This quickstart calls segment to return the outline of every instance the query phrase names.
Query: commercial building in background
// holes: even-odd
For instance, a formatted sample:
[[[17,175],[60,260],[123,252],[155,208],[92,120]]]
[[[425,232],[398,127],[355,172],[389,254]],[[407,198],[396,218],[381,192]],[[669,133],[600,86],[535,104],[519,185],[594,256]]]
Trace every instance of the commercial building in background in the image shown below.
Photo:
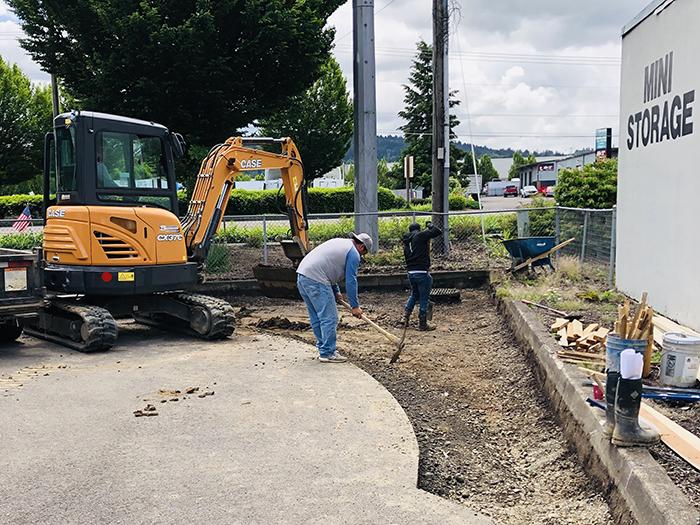
[[[623,29],[617,222],[617,250],[616,281],[618,288],[630,296],[637,297],[648,290],[650,304],[658,311],[681,323],[700,331],[700,279],[698,272],[700,257],[700,206],[698,202],[700,131],[695,129],[697,115],[696,90],[700,85],[700,69],[697,64],[700,53],[700,3],[696,0],[654,0]]]
[[[615,158],[618,153],[618,149],[609,145],[603,148],[604,155],[601,154],[601,150],[592,151],[568,156],[554,157],[542,159],[537,162],[523,166],[519,170],[519,176],[522,187],[530,185],[537,187],[538,189],[556,185],[560,170],[568,168],[579,168],[585,165],[593,163],[598,159],[607,158]],[[606,131],[611,128],[605,128]]]

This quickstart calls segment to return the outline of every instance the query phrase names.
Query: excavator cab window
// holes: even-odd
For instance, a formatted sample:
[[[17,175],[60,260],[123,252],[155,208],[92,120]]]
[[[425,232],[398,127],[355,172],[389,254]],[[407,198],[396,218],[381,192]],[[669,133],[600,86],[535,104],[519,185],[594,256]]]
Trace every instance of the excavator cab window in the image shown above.
[[[154,195],[154,190],[168,190],[167,162],[161,137],[109,131],[101,131],[96,134],[95,150],[96,172],[96,185],[99,200],[138,203],[148,203],[168,208],[170,203],[169,197]],[[133,190],[127,195],[122,193],[112,194],[109,190]]]
[[[64,193],[69,193],[78,191],[78,182],[76,174],[75,141],[75,128],[58,128],[56,131],[57,136],[58,168],[57,187],[59,192]]]

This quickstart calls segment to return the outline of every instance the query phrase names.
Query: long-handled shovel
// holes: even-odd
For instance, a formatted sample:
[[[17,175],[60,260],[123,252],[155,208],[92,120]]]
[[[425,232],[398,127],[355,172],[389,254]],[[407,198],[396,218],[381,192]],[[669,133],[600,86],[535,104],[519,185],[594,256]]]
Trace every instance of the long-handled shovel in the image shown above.
[[[397,349],[392,358],[391,363],[394,363],[404,346],[404,340],[406,331],[404,328],[404,333],[401,339],[381,327],[367,317],[363,314],[360,318],[363,320],[392,343],[397,345]],[[345,301],[340,301],[340,304],[351,311],[352,307]]]

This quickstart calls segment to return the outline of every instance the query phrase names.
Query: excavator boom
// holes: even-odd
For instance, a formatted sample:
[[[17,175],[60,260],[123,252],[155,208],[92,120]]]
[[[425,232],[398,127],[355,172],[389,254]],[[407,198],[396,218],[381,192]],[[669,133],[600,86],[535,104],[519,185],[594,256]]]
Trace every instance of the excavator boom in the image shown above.
[[[309,250],[308,231],[305,202],[306,192],[302,162],[298,150],[291,138],[283,138],[231,137],[227,141],[212,148],[207,156],[202,162],[187,213],[182,222],[183,231],[190,261],[201,263],[205,261],[211,244],[223,218],[235,180],[241,173],[271,169],[276,169],[280,171],[292,236],[296,250],[285,251],[292,260],[299,259]],[[281,151],[276,153],[261,149],[260,146],[279,146]]]

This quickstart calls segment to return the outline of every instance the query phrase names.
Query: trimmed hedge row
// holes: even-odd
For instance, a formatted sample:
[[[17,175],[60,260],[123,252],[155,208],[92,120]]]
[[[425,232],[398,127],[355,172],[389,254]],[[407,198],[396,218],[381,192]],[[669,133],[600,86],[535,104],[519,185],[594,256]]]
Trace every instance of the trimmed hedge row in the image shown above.
[[[226,212],[227,215],[250,215],[277,214],[284,210],[284,195],[276,190],[242,190],[236,189],[232,192]],[[341,188],[310,188],[308,194],[308,212],[312,214],[327,213],[351,213],[354,209],[354,190],[351,186]],[[34,217],[41,217],[42,195],[13,195],[11,196],[0,196],[0,218],[16,218],[28,203]],[[379,188],[378,193],[379,210],[383,211],[404,208],[406,202],[386,188]],[[459,194],[449,194],[449,209],[455,211],[469,209],[478,209],[478,203]],[[187,209],[188,199],[184,192],[178,192],[180,214],[184,215]],[[428,199],[426,211],[430,209]]]
[[[284,194],[275,190],[242,190],[234,189],[226,211],[226,215],[249,215],[276,214],[285,209]],[[354,190],[351,186],[341,188],[310,188],[308,194],[308,203],[309,213],[346,213],[354,211]],[[40,216],[42,207],[42,195],[13,195],[11,196],[0,196],[0,217],[9,218],[16,218],[28,203],[34,216]],[[403,200],[386,188],[379,188],[378,195],[379,209],[383,211],[403,207]],[[178,193],[180,213],[184,215],[187,209],[188,199],[183,192]]]

